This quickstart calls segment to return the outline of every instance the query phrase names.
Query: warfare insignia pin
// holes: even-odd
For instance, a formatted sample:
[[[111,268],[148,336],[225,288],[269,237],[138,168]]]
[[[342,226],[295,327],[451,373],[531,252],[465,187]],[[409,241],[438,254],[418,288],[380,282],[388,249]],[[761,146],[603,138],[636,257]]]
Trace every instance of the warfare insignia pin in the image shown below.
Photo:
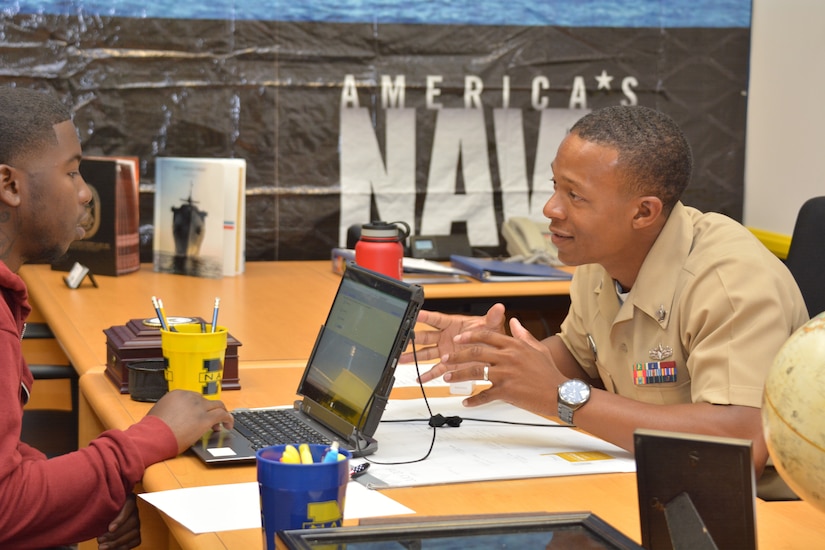
[[[673,351],[670,346],[666,346],[660,343],[656,348],[649,350],[649,356],[652,360],[657,361],[661,361],[670,357],[673,355]]]

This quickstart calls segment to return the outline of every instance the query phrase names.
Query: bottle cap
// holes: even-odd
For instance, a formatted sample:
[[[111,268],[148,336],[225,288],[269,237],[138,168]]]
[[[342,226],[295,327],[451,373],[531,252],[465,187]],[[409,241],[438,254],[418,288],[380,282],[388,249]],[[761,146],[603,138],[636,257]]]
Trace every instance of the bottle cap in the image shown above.
[[[362,225],[362,230],[361,235],[366,237],[381,238],[398,238],[400,233],[397,225],[381,221],[372,221],[372,222]]]

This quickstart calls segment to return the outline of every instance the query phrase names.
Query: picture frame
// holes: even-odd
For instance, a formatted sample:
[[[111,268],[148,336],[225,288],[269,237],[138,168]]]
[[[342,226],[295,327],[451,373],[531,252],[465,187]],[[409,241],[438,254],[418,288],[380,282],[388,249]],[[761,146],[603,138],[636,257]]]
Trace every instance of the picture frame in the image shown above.
[[[544,548],[549,549],[580,548],[614,550],[642,550],[642,547],[597,516],[588,512],[466,516],[402,520],[364,524],[358,526],[322,529],[281,531],[277,534],[288,550],[317,550],[323,548],[345,547],[349,550],[384,550],[392,548],[426,548],[436,550],[442,548],[489,547],[504,542],[511,548]]]
[[[63,277],[64,283],[71,289],[76,289],[80,287],[84,279],[88,277],[93,286],[96,288],[98,287],[96,280],[88,267],[75,261],[67,275]]]
[[[647,550],[701,550],[719,548],[756,549],[755,509],[755,476],[752,457],[752,444],[750,440],[704,435],[652,430],[638,429],[634,434],[634,444],[637,467],[637,483],[642,544]]]

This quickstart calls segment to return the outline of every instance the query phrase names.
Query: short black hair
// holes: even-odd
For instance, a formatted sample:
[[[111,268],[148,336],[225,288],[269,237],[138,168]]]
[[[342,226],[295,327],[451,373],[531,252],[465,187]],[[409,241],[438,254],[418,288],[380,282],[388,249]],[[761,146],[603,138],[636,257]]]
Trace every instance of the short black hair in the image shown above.
[[[587,141],[617,149],[619,167],[628,178],[630,190],[659,197],[668,213],[681,197],[690,180],[693,162],[691,148],[683,132],[671,118],[657,110],[641,106],[624,106],[620,105],[600,109],[587,114],[574,124],[570,132]]]
[[[0,164],[13,165],[16,160],[24,156],[39,152],[46,146],[56,144],[57,138],[53,127],[57,124],[71,119],[71,111],[53,96],[47,93],[31,89],[5,86],[0,88]]]

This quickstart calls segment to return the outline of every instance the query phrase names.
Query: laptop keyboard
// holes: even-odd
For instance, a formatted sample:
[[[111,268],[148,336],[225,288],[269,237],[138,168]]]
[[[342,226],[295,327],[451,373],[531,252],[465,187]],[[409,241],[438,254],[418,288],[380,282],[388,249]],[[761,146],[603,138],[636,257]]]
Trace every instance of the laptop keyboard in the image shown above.
[[[330,445],[332,442],[328,437],[309,426],[296,417],[292,411],[285,409],[276,409],[272,410],[236,411],[233,414],[235,421],[235,430],[245,436],[255,450],[272,445],[310,443]]]

